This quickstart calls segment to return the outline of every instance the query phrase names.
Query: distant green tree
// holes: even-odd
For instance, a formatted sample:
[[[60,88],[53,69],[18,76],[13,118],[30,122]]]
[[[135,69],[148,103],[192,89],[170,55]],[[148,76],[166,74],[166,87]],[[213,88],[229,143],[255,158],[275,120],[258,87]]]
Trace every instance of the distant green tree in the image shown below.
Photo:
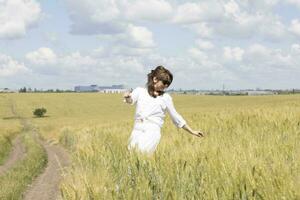
[[[21,93],[26,93],[27,91],[26,87],[22,88],[20,88],[19,91]]]
[[[47,111],[45,108],[36,108],[33,112],[33,114],[37,117],[43,117],[44,115]]]

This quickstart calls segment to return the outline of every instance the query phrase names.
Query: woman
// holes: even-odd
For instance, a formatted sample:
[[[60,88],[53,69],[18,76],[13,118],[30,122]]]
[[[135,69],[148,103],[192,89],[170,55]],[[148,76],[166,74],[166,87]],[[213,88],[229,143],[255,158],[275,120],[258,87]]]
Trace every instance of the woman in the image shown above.
[[[135,148],[144,153],[153,153],[155,150],[160,140],[161,135],[160,132],[164,122],[165,114],[167,112],[169,113],[173,122],[177,127],[182,128],[191,134],[198,137],[203,136],[202,132],[191,129],[181,115],[177,113],[175,109],[173,104],[172,97],[168,94],[163,91],[169,87],[173,80],[173,76],[170,71],[162,66],[158,66],[148,74],[148,81],[145,88],[141,87],[138,87],[131,92],[125,92],[124,94],[125,102],[132,105],[136,104],[135,121],[134,128],[132,132],[129,140],[129,144],[128,149]]]

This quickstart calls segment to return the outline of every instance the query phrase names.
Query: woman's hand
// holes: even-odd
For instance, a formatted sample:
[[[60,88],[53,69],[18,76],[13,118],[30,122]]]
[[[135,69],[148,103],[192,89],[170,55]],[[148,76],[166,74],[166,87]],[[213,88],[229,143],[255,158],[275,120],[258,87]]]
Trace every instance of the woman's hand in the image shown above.
[[[185,124],[182,128],[187,131],[191,134],[198,137],[204,137],[204,133],[201,131],[196,131],[190,128],[188,124]]]
[[[123,96],[124,100],[122,100],[126,103],[131,103],[132,102],[131,95],[131,91],[128,91],[124,92]]]
[[[124,98],[127,99],[125,98],[130,98],[131,96],[131,92],[130,91],[126,91],[123,95]]]
[[[194,135],[198,137],[204,137],[204,133],[201,131],[192,131],[192,135]]]

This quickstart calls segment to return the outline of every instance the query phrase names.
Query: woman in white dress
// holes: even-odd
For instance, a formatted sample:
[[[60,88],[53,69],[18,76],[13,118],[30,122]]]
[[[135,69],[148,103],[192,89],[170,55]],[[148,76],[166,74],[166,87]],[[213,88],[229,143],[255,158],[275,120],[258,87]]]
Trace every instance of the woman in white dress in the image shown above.
[[[176,111],[172,101],[172,97],[168,94],[163,91],[169,87],[173,80],[173,76],[170,71],[162,66],[158,66],[148,74],[148,81],[145,88],[143,87],[139,87],[135,88],[132,92],[125,92],[124,94],[125,102],[135,106],[136,103],[135,121],[133,130],[130,138],[128,147],[129,149],[136,148],[140,151],[144,153],[150,153],[150,154],[154,152],[160,140],[161,134],[160,132],[163,125],[166,111],[168,112],[173,122],[178,128],[182,128],[194,136],[203,137],[203,132],[191,129],[181,115]]]

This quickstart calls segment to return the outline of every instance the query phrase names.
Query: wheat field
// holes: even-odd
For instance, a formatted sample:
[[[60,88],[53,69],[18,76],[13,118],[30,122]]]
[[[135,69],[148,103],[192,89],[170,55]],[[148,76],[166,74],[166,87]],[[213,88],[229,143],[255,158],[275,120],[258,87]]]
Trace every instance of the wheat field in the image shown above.
[[[69,150],[72,158],[72,164],[70,169],[66,170],[60,188],[64,199],[271,199],[300,199],[300,95],[252,96],[208,96],[186,95],[172,95],[176,109],[186,120],[191,127],[205,132],[205,138],[197,138],[174,126],[168,115],[162,130],[162,139],[155,154],[150,156],[128,151],[127,144],[133,125],[134,106],[122,103],[122,94],[72,93],[68,94],[1,94],[1,110],[8,109],[4,99],[8,99],[14,103],[16,111],[19,115],[28,119],[37,126],[40,134],[44,139],[59,143]],[[0,128],[5,123],[6,133],[14,133],[17,126],[17,119],[8,119],[10,111],[6,110],[2,116]],[[47,109],[46,117],[40,118],[33,118],[32,111],[39,106]]]

